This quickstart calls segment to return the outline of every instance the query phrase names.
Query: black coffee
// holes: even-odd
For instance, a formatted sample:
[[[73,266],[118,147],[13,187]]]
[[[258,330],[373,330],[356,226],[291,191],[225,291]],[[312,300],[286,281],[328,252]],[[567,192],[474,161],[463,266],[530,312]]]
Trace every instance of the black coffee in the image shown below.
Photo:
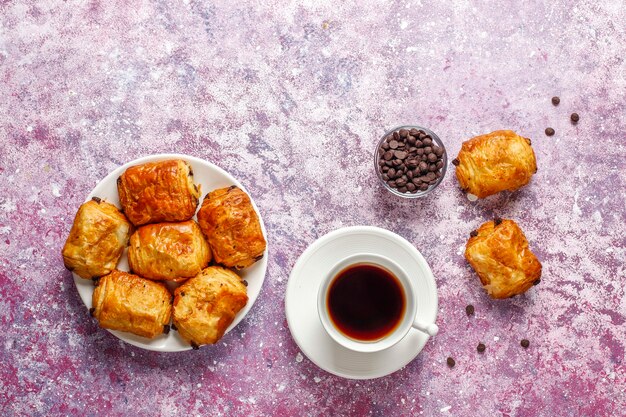
[[[331,320],[338,330],[353,339],[364,341],[373,341],[381,339],[393,331],[399,324],[403,316],[405,308],[405,298],[403,289],[397,278],[388,271],[378,266],[369,264],[357,264],[349,267],[340,272],[333,280],[328,290],[326,303]]]

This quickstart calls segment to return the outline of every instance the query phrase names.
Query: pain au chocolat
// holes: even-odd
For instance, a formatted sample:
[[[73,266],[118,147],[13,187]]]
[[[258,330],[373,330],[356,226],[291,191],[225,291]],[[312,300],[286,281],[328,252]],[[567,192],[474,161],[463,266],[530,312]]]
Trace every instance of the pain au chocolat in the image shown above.
[[[197,223],[193,220],[176,223],[159,223],[142,226],[131,236],[128,254],[129,266],[133,272],[146,278],[157,280],[182,281],[195,276],[208,265],[211,259],[211,251]]]
[[[497,299],[508,298],[525,292],[541,278],[542,265],[530,249],[527,240],[519,226],[512,220],[496,219],[485,223],[477,230],[472,232],[466,246],[465,257],[478,275],[484,288],[491,297]]]
[[[456,167],[456,175],[460,185],[463,190],[480,198],[484,198],[505,190],[514,191],[529,183],[533,174],[537,171],[536,158],[529,139],[521,136],[510,130],[499,130],[488,134],[477,136],[463,143],[461,150],[453,163]]]
[[[195,212],[199,202],[200,190],[193,180],[193,172],[190,165],[182,160],[166,160],[157,162],[151,162],[135,166],[129,168],[118,178],[117,185],[121,206],[128,219],[136,226],[152,223],[185,221],[191,219]]]
[[[96,197],[81,205],[76,215],[68,237],[62,251],[64,266],[83,278],[89,279],[106,275],[115,269],[124,249],[127,245],[132,228],[131,224],[121,212],[113,205]]]
[[[114,330],[129,332],[143,337],[152,338],[160,334],[168,332],[171,315],[171,294],[164,284],[145,279],[136,275],[115,270],[109,274],[99,279],[93,293],[91,315],[97,319],[101,327]]]
[[[218,189],[207,194],[197,215],[198,222],[210,245],[215,262],[228,267],[239,269],[247,267],[261,259],[266,248],[266,243],[257,214],[248,195],[235,185],[230,187]]]

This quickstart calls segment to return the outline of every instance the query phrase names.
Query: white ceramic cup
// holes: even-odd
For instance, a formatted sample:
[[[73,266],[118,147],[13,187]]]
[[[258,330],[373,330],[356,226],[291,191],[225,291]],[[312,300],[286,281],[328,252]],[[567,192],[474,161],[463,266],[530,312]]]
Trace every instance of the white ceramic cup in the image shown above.
[[[359,352],[375,352],[390,348],[404,338],[412,327],[431,336],[437,335],[438,327],[435,323],[425,323],[416,318],[417,308],[414,282],[402,268],[387,257],[373,254],[357,254],[346,258],[337,263],[321,283],[318,293],[318,313],[322,324],[327,333],[339,344],[348,349]],[[335,278],[344,270],[350,266],[363,264],[374,265],[383,268],[395,276],[402,287],[405,299],[405,310],[400,322],[395,329],[381,339],[370,341],[357,340],[349,337],[335,327],[330,317],[327,304],[328,291]]]

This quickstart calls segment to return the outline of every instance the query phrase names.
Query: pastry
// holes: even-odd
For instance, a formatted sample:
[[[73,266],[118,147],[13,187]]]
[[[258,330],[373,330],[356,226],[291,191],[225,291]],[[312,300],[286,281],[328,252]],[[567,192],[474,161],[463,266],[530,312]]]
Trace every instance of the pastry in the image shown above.
[[[262,258],[266,247],[266,242],[262,232],[259,219],[247,194],[234,185],[228,188],[218,189],[207,194],[197,215],[200,227],[207,238],[216,262],[225,266],[239,269],[247,267]]]
[[[118,179],[117,184],[120,201],[124,212],[130,221],[137,226],[150,223],[183,221],[191,219],[195,212],[199,201],[200,191],[193,181],[193,173],[189,164],[182,160],[167,160],[158,162],[152,162],[128,168]]]
[[[68,237],[62,251],[63,260],[66,267],[83,278],[89,279],[105,275],[115,269],[124,249],[127,245],[132,226],[123,214],[113,205],[94,197],[93,199],[81,205],[76,215]]]
[[[542,268],[541,264],[529,248],[528,243],[522,231],[513,220],[496,219],[485,223],[476,231],[472,232],[465,251],[465,257],[478,275],[484,288],[492,298],[498,299],[511,297],[525,292],[540,279]]]
[[[109,274],[99,279],[93,293],[91,314],[97,319],[101,327],[109,329],[130,332],[143,337],[152,338],[160,334],[169,332],[169,325],[171,314],[171,295],[167,288],[161,283],[154,282],[126,272],[115,270]]]
[[[231,270],[216,266],[205,268],[198,276],[192,278],[176,289],[173,307],[173,322],[182,338],[188,342],[195,348],[204,344],[214,344],[220,339],[237,314],[246,304],[248,299],[246,286],[242,282],[239,276]]]
[[[210,249],[196,221],[190,220],[185,222],[175,223],[163,223],[151,224],[140,227],[131,237],[128,253],[129,268],[135,273],[149,279],[178,281],[187,279],[195,276],[208,265],[211,259]]]
[[[532,148],[530,139],[524,138],[509,130],[502,130],[475,137],[463,143],[461,150],[457,157],[453,162],[456,167],[456,175],[462,189],[467,192],[481,198],[506,190],[513,191],[529,183],[530,179],[537,169],[535,155]]]

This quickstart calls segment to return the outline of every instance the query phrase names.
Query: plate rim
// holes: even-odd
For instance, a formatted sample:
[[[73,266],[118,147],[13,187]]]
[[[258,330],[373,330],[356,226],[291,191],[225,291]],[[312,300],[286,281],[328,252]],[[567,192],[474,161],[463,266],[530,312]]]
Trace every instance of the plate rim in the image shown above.
[[[341,227],[331,231],[318,238],[306,248],[299,257],[292,269],[289,276],[285,293],[285,313],[289,330],[292,338],[302,353],[313,363],[322,370],[339,377],[356,380],[364,380],[375,379],[387,376],[401,369],[410,363],[419,355],[430,338],[427,336],[424,343],[417,353],[411,357],[404,363],[393,370],[385,373],[369,375],[357,375],[346,373],[336,369],[331,369],[320,365],[318,361],[307,354],[301,343],[294,334],[293,328],[294,324],[288,313],[290,306],[290,292],[295,291],[293,288],[296,284],[292,278],[314,254],[326,244],[335,239],[343,235],[347,235],[355,233],[366,233],[380,236],[383,235],[394,240],[407,247],[415,258],[426,267],[428,273],[426,278],[431,281],[434,290],[433,305],[432,310],[433,322],[437,320],[439,305],[436,281],[429,264],[418,249],[403,237],[389,230],[375,226],[361,225]],[[381,352],[364,353],[364,355],[375,355]],[[398,343],[402,343],[405,339],[404,338]]]
[[[251,203],[258,216],[262,233],[266,241],[266,247],[263,258],[260,262],[262,263],[262,274],[258,292],[250,304],[247,312],[242,316],[235,319],[229,328],[225,331],[224,336],[240,324],[252,309],[257,300],[261,294],[267,273],[270,247],[266,228],[261,213],[252,196],[241,182],[231,174],[217,165],[204,159],[191,155],[176,153],[160,153],[147,155],[131,160],[117,167],[111,171],[96,184],[91,190],[82,204],[86,203],[94,197],[95,191],[102,183],[109,182],[128,168],[139,164],[170,159],[179,159],[207,166],[217,171],[235,185],[242,189],[250,198]],[[186,346],[179,348],[167,348],[163,346],[150,346],[148,342],[155,339],[144,338],[147,342],[137,341],[129,337],[125,337],[126,334],[132,335],[132,333],[103,328],[98,325],[98,328],[106,330],[121,341],[144,350],[167,353],[183,352],[192,350],[192,346]],[[89,281],[72,272],[74,282],[74,286],[84,306],[88,307],[79,290],[78,283]],[[198,207],[194,213],[196,215],[201,203],[200,201]],[[219,340],[216,344],[207,346],[214,346],[219,343]]]

